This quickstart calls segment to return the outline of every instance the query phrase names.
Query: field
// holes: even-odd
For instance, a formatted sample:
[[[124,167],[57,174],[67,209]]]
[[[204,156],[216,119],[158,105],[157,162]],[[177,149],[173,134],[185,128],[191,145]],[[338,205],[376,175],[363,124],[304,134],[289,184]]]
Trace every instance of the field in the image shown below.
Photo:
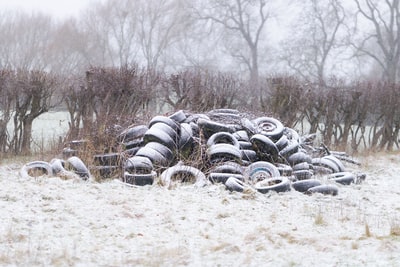
[[[293,191],[281,194],[261,194],[256,192],[232,193],[226,190],[223,185],[214,185],[198,189],[190,185],[181,186],[170,191],[158,185],[140,187],[127,186],[116,180],[101,182],[43,177],[25,179],[19,176],[19,170],[28,159],[13,159],[3,160],[0,165],[0,266],[7,266],[397,266],[400,261],[400,200],[400,153],[371,153],[358,157],[363,166],[353,170],[365,172],[368,178],[360,185],[340,186],[339,196],[306,195]]]

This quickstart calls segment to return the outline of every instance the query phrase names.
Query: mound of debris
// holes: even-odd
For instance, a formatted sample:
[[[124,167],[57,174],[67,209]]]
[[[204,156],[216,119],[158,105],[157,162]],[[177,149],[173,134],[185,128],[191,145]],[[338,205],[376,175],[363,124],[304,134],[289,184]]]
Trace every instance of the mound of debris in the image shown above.
[[[113,153],[91,155],[89,167],[81,160],[81,155],[87,152],[87,141],[78,140],[69,142],[63,151],[63,159],[54,159],[49,163],[41,161],[31,162],[22,167],[21,174],[28,176],[39,170],[48,175],[75,174],[85,180],[92,176],[98,181],[116,177],[129,184],[139,186],[159,184],[171,189],[182,183],[193,183],[197,188],[213,183],[223,183],[228,190],[242,192],[250,188],[261,193],[274,192],[285,192],[293,189],[307,194],[318,193],[336,195],[339,190],[338,184],[347,185],[360,182],[366,178],[364,174],[351,171],[345,167],[349,164],[360,165],[343,152],[330,151],[325,145],[314,146],[316,134],[302,136],[292,128],[284,126],[279,120],[267,116],[252,118],[247,114],[231,109],[216,109],[205,113],[191,113],[180,110],[169,116],[155,116],[147,124],[133,125],[127,128],[116,126],[111,137],[116,145]],[[90,144],[96,147],[102,144]]]

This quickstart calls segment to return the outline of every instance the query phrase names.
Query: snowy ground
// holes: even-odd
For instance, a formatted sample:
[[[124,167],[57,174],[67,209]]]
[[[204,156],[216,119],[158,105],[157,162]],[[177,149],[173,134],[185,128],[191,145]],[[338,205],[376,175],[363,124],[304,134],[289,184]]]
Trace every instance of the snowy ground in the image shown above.
[[[367,174],[366,181],[362,185],[340,186],[339,196],[306,195],[293,191],[284,194],[230,193],[221,184],[198,189],[188,185],[169,190],[158,186],[128,187],[115,180],[101,183],[42,177],[34,179],[23,179],[17,174],[23,163],[7,162],[0,163],[0,266],[398,266],[400,259],[400,154],[371,154],[358,159],[364,164],[360,170]]]

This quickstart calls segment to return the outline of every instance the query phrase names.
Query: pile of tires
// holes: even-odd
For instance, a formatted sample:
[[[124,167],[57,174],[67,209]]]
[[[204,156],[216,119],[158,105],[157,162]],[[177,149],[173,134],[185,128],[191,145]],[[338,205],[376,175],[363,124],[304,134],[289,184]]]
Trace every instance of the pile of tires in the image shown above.
[[[280,193],[294,190],[307,194],[317,193],[336,195],[339,190],[339,186],[359,182],[364,176],[349,172],[345,166],[346,155],[342,152],[329,151],[325,146],[314,147],[315,134],[301,136],[296,130],[285,126],[277,119],[266,116],[252,118],[249,114],[243,113],[233,109],[217,109],[204,113],[192,113],[181,110],[167,116],[156,115],[146,124],[132,125],[128,127],[114,127],[118,130],[114,137],[116,146],[113,153],[95,154],[89,168],[92,174],[101,178],[97,180],[117,177],[126,183],[139,186],[158,184],[172,189],[177,184],[188,183],[202,186],[212,183],[220,183],[225,185],[228,190],[241,192],[247,189],[255,190],[261,193],[276,192]],[[85,141],[70,142],[63,152],[64,156],[75,157]],[[92,144],[100,148],[102,144]]]

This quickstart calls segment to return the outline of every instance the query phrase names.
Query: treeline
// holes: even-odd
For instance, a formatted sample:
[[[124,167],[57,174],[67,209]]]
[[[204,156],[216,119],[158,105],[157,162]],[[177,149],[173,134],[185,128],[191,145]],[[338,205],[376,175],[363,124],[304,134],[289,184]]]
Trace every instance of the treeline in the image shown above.
[[[137,66],[126,66],[118,68],[91,68],[83,74],[71,77],[56,75],[42,71],[0,70],[0,153],[26,154],[31,152],[32,132],[32,122],[44,113],[62,108],[69,114],[69,130],[63,141],[79,139],[96,139],[97,143],[112,147],[107,142],[109,136],[120,127],[147,122],[150,117],[159,114],[165,114],[181,109],[193,112],[202,112],[218,108],[233,108],[245,112],[273,116],[279,119],[287,126],[295,128],[304,134],[318,133],[325,145],[355,151],[366,149],[383,150],[391,150],[399,147],[400,113],[400,86],[383,82],[355,82],[349,85],[339,80],[330,80],[329,85],[318,86],[308,84],[295,77],[286,75],[264,78],[256,85],[241,79],[233,73],[228,73],[191,69],[182,71],[169,75],[155,71],[142,69]],[[6,129],[11,124],[11,130]]]

